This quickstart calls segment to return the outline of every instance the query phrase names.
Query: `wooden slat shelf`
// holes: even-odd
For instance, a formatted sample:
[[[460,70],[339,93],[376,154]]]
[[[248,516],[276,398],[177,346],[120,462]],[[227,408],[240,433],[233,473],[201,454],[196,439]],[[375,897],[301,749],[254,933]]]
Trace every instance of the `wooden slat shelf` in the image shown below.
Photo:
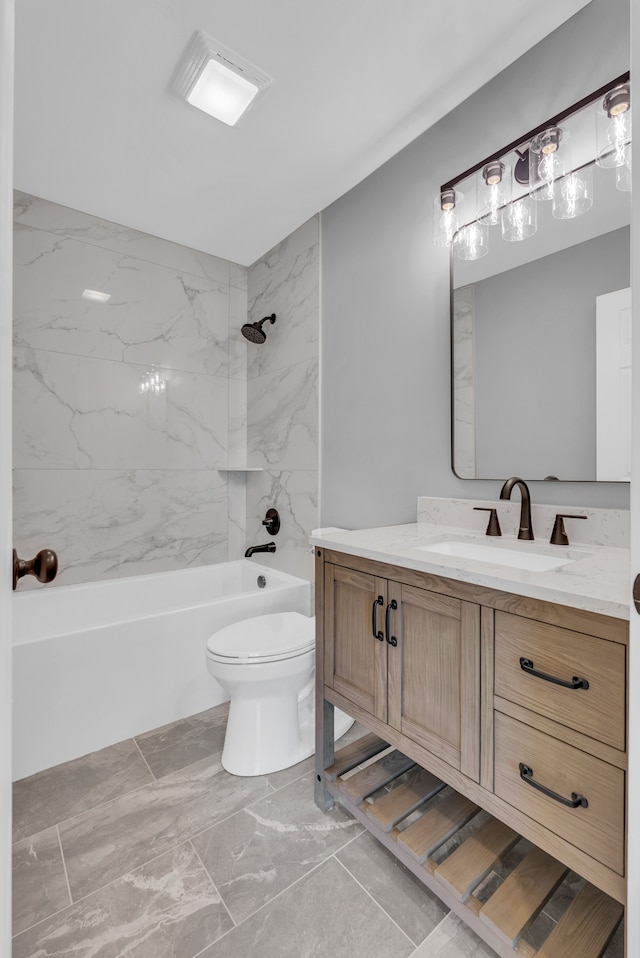
[[[502,958],[601,958],[624,914],[623,906],[587,882],[543,942],[535,947],[522,937],[560,887],[569,869],[535,847],[520,860],[514,854],[511,868],[504,860],[522,837],[495,818],[478,814],[481,809],[395,750],[390,752],[382,740],[370,734],[335,754],[335,762],[327,772],[327,790],[374,834],[414,874],[455,912]],[[507,875],[486,901],[482,901],[474,893],[501,861]],[[377,754],[381,757],[345,779],[341,777]],[[460,840],[451,842],[464,827]],[[439,848],[439,861],[433,857]]]

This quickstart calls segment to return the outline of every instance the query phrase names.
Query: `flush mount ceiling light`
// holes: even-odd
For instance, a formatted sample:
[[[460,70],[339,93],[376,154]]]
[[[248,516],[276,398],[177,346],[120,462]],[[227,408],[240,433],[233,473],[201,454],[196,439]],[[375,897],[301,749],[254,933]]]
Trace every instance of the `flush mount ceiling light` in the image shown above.
[[[171,86],[173,92],[195,107],[230,126],[235,125],[248,108],[259,100],[273,83],[273,79],[236,53],[200,31],[195,31],[176,69]]]

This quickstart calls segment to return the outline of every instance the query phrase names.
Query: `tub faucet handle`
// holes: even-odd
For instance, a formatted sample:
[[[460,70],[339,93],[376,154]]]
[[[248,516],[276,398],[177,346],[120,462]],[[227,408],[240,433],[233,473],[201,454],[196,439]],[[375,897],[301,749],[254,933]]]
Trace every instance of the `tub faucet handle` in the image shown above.
[[[33,575],[42,583],[49,583],[56,577],[58,569],[58,561],[56,553],[52,550],[48,549],[41,550],[33,559],[29,560],[20,559],[15,548],[13,551],[13,590],[16,591],[18,580],[28,574]]]

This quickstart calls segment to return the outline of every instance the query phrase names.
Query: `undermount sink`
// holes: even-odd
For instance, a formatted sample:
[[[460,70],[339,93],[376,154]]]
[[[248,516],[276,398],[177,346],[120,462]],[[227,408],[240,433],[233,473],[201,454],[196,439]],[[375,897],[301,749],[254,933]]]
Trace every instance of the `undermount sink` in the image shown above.
[[[542,552],[522,551],[504,546],[498,543],[491,545],[470,541],[450,539],[416,547],[421,551],[434,553],[445,556],[491,563],[534,572],[542,572],[557,569],[572,562],[572,557],[567,555],[550,555]]]

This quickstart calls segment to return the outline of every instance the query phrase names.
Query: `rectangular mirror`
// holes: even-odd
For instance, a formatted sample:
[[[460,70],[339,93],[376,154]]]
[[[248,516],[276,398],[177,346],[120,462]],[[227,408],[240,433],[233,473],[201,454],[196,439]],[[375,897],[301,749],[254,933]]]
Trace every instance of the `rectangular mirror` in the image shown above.
[[[528,479],[625,481],[629,479],[630,401],[630,142],[619,167],[602,168],[594,159],[599,148],[594,115],[601,106],[600,100],[580,109],[555,128],[562,137],[554,161],[570,143],[574,159],[549,186],[550,199],[533,200],[534,182],[519,184],[514,177],[509,185],[513,198],[499,207],[492,226],[482,168],[455,184],[457,221],[466,224],[454,234],[451,256],[452,468],[461,479],[495,479],[518,474]],[[505,171],[522,169],[527,143],[501,158]],[[526,227],[531,219],[537,227],[528,238],[510,243],[508,230]],[[575,184],[588,184],[581,195]],[[576,215],[582,201],[584,215]]]

